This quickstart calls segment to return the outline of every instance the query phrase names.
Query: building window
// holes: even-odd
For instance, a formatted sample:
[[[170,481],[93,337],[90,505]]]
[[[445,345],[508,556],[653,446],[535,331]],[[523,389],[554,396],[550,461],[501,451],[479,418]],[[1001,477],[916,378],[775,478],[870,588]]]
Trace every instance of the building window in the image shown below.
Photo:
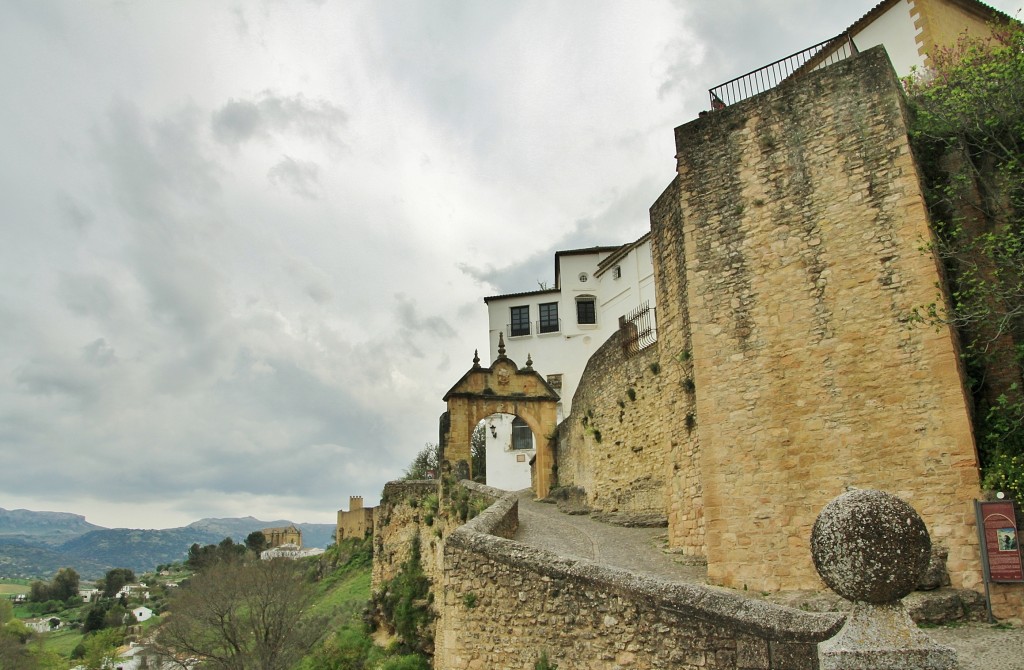
[[[530,334],[530,329],[529,306],[518,306],[510,308],[511,315],[510,318],[510,336],[525,336]]]
[[[617,265],[613,267],[612,273],[613,279],[621,279],[622,273],[621,266]]]
[[[592,297],[581,297],[576,300],[577,320],[577,324],[596,324],[596,312],[595,299]]]
[[[559,331],[558,307],[558,303],[555,302],[551,303],[539,304],[539,333],[551,333]]]
[[[513,419],[512,426],[512,450],[518,450],[533,449],[532,432],[527,423],[522,419],[517,416]]]
[[[588,277],[587,273],[580,273],[578,277],[579,282],[584,283],[588,282]]]

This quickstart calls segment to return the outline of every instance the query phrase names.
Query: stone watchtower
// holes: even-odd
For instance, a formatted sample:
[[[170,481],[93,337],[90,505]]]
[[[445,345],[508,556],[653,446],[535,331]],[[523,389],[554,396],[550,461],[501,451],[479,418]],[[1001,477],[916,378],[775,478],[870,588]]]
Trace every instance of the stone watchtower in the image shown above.
[[[362,496],[349,496],[349,511],[338,510],[335,537],[336,543],[340,543],[342,539],[353,538],[363,539],[368,533],[372,533],[375,508],[371,507],[364,507]]]

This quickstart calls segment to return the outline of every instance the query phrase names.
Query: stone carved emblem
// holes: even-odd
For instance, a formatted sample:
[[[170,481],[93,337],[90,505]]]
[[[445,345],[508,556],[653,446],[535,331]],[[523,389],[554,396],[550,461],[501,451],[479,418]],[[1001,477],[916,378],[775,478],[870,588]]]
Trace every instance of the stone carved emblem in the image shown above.
[[[510,371],[506,369],[501,369],[497,371],[498,384],[502,386],[507,386],[510,382]]]

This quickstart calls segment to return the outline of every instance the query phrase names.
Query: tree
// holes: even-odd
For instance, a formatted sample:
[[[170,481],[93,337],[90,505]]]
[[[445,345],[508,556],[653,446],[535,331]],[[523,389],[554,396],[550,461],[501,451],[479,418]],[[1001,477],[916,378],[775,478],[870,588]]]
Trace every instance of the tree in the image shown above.
[[[135,574],[131,569],[123,568],[115,568],[108,571],[103,579],[99,581],[104,597],[114,597],[122,588],[122,587],[135,581]]]
[[[471,438],[471,453],[472,471],[474,476],[474,480],[481,483],[486,483],[486,421],[481,421],[474,429]]]
[[[412,480],[433,479],[438,477],[439,473],[439,452],[438,445],[431,443],[426,443],[424,447],[419,451],[406,471],[403,478],[407,480]]]
[[[296,562],[284,559],[246,563],[222,562],[211,566],[196,575],[172,597],[170,604],[171,615],[158,631],[157,644],[168,654],[179,653],[200,659],[205,667],[227,670],[289,670],[317,641],[321,624],[306,614],[314,596],[310,585],[305,582]]]
[[[110,608],[110,601],[94,603],[89,609],[82,626],[82,632],[87,633],[100,630],[105,627],[105,621],[107,613]]]
[[[123,642],[123,635],[118,629],[108,629],[93,633],[83,640],[84,649],[83,664],[87,670],[106,670],[114,666],[117,656],[117,647]]]
[[[269,547],[266,538],[266,537],[262,531],[257,530],[250,533],[245,540],[245,545],[247,548],[258,556]]]
[[[231,537],[225,537],[219,544],[202,546],[196,543],[191,546],[189,550],[186,565],[195,571],[200,571],[223,562],[234,562],[243,558],[247,550],[245,544],[235,544]]]
[[[47,602],[53,600],[64,602],[70,598],[78,596],[79,582],[79,575],[74,569],[66,567],[59,569],[50,582],[34,581],[30,586],[29,600],[33,602]]]
[[[906,85],[913,112],[911,134],[915,151],[922,163],[928,203],[935,234],[934,250],[946,268],[949,298],[919,308],[917,318],[932,325],[951,325],[957,330],[973,399],[975,432],[987,487],[1010,491],[1017,499],[1024,499],[1024,263],[1024,27],[1012,25],[993,26],[991,39],[964,38],[953,48],[939,51],[932,56],[932,68],[923,76],[908,78]]]
[[[39,641],[25,625],[19,620],[13,619],[0,626],[0,667],[4,670],[55,670],[59,668],[66,668],[67,664],[55,654],[44,649]]]

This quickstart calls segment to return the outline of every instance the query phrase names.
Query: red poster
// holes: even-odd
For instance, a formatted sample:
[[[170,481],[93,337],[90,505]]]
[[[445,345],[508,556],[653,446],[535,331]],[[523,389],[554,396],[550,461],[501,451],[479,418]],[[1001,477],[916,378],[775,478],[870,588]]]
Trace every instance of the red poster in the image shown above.
[[[1013,505],[1011,501],[979,502],[984,549],[987,557],[990,580],[994,582],[1024,582],[1024,573]]]

